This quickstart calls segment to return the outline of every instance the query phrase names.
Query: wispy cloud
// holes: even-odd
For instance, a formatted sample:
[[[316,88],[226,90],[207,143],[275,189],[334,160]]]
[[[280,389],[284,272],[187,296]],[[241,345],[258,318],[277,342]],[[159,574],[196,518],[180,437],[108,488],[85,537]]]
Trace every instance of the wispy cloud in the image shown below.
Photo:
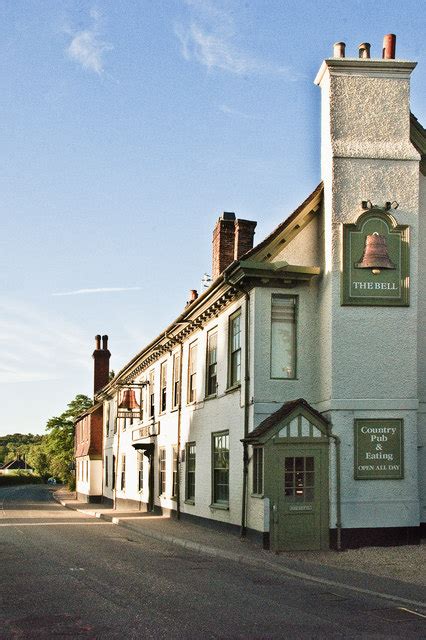
[[[92,20],[90,27],[76,32],[69,30],[68,32],[72,37],[71,41],[66,51],[70,58],[77,62],[85,69],[100,75],[104,72],[104,53],[113,49],[112,45],[103,40],[101,34],[101,26],[102,18],[100,12],[94,8],[90,11],[90,16]]]
[[[80,329],[61,317],[42,311],[16,300],[2,299],[0,303],[0,383],[31,382],[53,380],[62,378],[65,371],[72,369],[86,369],[91,366],[87,356],[87,338]]]
[[[257,119],[257,116],[250,114],[248,114],[244,112],[237,109],[232,108],[225,104],[221,104],[223,105],[219,105],[219,110],[228,115],[240,117],[246,119]]]
[[[237,75],[260,74],[277,74],[289,80],[297,80],[297,76],[289,67],[276,65],[268,61],[257,57],[239,47],[237,43],[238,37],[234,22],[230,13],[226,8],[221,9],[218,3],[214,3],[209,0],[184,0],[189,10],[189,18],[185,24],[181,23],[175,26],[175,32],[181,44],[181,52],[186,61],[195,60],[209,69],[216,68]]]
[[[109,287],[93,288],[81,289],[64,292],[59,292],[50,294],[53,296],[69,296],[86,294],[107,293],[114,292],[118,292],[133,291],[140,290],[142,287]]]

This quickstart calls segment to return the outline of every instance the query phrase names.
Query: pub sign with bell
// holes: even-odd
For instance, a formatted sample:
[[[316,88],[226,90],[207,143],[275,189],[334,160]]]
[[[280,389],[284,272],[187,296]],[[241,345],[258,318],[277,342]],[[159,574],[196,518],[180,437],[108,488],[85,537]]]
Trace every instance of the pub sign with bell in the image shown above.
[[[361,215],[355,224],[343,224],[342,305],[395,306],[409,306],[409,230],[407,225],[398,225],[395,219],[384,209],[373,207]]]

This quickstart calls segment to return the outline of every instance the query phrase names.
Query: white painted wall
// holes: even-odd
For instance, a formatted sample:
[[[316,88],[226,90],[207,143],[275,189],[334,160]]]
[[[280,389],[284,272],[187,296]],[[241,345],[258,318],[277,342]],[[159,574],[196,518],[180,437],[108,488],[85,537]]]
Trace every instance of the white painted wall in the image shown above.
[[[424,248],[426,245],[426,177],[420,174],[419,193],[420,208],[419,221],[419,278],[418,315],[418,366],[419,402],[418,425],[418,454],[419,476],[420,507],[421,511],[420,516],[421,522],[426,523],[426,252]]]
[[[185,442],[196,442],[196,493],[194,505],[185,503],[185,463],[180,464],[181,511],[207,518],[238,524],[241,518],[242,469],[242,445],[240,441],[244,434],[244,416],[241,397],[245,385],[227,392],[228,332],[229,316],[241,308],[241,343],[244,347],[244,299],[241,298],[208,323],[204,328],[191,335],[183,344],[181,438],[181,451],[185,449]],[[166,509],[176,509],[176,502],[172,497],[172,447],[177,445],[178,410],[172,408],[172,387],[173,355],[181,350],[178,346],[169,354],[165,354],[152,366],[137,377],[136,382],[148,379],[150,370],[155,369],[155,421],[160,423],[159,437],[143,440],[155,442],[154,481],[154,503]],[[113,426],[117,409],[117,400],[110,400],[109,435],[105,435],[104,450],[109,462],[109,486],[103,491],[108,498],[113,498],[111,483],[112,455],[118,455],[117,498],[147,502],[148,496],[145,490],[141,495],[138,490],[137,453],[133,446],[134,440],[132,433],[142,426],[150,424],[152,420],[147,415],[148,389],[144,392],[145,404],[145,418],[143,423],[135,422],[115,434]],[[225,510],[212,506],[211,481],[212,433],[229,430],[230,440],[230,490],[229,509]],[[205,400],[206,360],[207,333],[216,327],[218,331],[218,366],[217,370],[218,390],[217,397]],[[197,398],[195,403],[187,404],[188,375],[188,355],[189,345],[197,341]],[[166,447],[167,486],[165,495],[159,495],[159,477],[158,460],[160,447]],[[160,396],[160,365],[167,360],[167,405],[166,412],[159,414]],[[126,454],[126,486],[124,492],[120,488],[121,457]],[[148,462],[145,458],[145,487],[148,486]],[[244,380],[244,358],[242,354],[242,380]]]
[[[417,466],[416,462],[417,372],[413,364],[417,358],[418,240],[419,218],[418,179],[418,155],[409,141],[409,66],[397,61],[384,62],[331,60],[325,62],[317,79],[321,84],[323,98],[322,109],[322,166],[324,186],[324,282],[320,291],[321,319],[320,342],[327,345],[324,373],[329,382],[322,387],[330,392],[316,408],[328,412],[334,431],[342,439],[342,527],[418,526]],[[342,253],[342,223],[353,223],[361,213],[361,200],[369,200],[378,206],[395,199],[400,206],[393,214],[399,223],[410,225],[410,306],[406,308],[366,307],[343,307],[340,303]],[[405,479],[397,481],[354,481],[353,476],[353,424],[354,418],[404,418]],[[336,516],[332,512],[331,525]]]

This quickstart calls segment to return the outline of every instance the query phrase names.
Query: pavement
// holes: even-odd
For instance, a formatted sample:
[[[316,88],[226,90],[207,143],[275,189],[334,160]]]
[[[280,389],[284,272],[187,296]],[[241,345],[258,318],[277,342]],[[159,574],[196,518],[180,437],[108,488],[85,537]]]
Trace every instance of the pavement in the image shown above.
[[[108,521],[129,531],[135,536],[141,536],[180,546],[192,551],[254,567],[287,574],[293,577],[335,587],[344,587],[361,594],[376,596],[392,601],[405,602],[410,606],[426,607],[426,545],[416,545],[393,547],[371,547],[340,552],[331,550],[314,552],[285,552],[277,554],[263,549],[248,539],[242,539],[237,535],[165,516],[135,510],[106,508],[104,504],[86,503],[75,500],[75,494],[59,488],[54,494],[55,499],[66,508],[75,510],[88,516]]]

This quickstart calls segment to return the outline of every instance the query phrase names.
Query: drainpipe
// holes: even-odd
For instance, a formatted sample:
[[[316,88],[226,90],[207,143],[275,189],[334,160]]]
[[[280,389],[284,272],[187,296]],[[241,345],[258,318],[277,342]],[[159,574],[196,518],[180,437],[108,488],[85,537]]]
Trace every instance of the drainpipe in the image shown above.
[[[230,282],[224,273],[224,282],[244,294],[245,298],[245,332],[244,353],[245,357],[244,361],[245,365],[244,386],[244,439],[248,436],[249,420],[249,404],[250,400],[249,395],[250,391],[249,384],[250,381],[249,370],[250,361],[249,356],[249,340],[250,318],[250,296],[247,290],[239,285]],[[246,523],[247,515],[248,461],[248,445],[244,441],[243,446],[243,476],[242,499],[241,525],[240,530],[240,537],[245,538],[247,531]]]
[[[330,437],[334,440],[335,444],[336,458],[336,521],[336,535],[337,533],[336,546],[338,551],[341,551],[341,484],[340,459],[340,446],[341,442],[339,436],[330,433]]]
[[[113,499],[113,509],[116,510],[117,496],[116,498],[117,493],[118,475],[119,456],[120,442],[120,427],[119,420],[116,415],[115,419],[117,427],[117,451],[115,463],[115,468],[114,472],[115,476],[114,490]],[[117,392],[117,399],[116,408],[118,413],[119,396]]]
[[[182,403],[182,383],[183,361],[183,343],[184,342],[180,341],[180,352],[179,375],[179,396],[178,413],[177,436],[177,463],[176,496],[176,514],[178,521],[180,518],[180,472],[181,450],[181,425]]]

